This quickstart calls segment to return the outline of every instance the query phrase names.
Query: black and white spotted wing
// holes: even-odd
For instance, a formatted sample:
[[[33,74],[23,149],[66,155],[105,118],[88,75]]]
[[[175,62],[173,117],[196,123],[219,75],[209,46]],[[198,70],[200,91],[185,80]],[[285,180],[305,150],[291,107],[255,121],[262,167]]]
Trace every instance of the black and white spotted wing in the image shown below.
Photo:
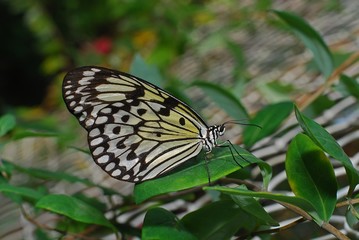
[[[65,76],[63,84],[63,97],[70,112],[76,116],[79,122],[88,132],[88,143],[94,160],[102,169],[115,178],[131,182],[139,182],[158,177],[191,158],[199,154],[202,148],[209,152],[215,146],[218,136],[224,133],[224,125],[208,127],[198,114],[193,111],[190,107],[165,91],[146,81],[125,73],[100,67],[87,66],[78,68],[71,71]]]

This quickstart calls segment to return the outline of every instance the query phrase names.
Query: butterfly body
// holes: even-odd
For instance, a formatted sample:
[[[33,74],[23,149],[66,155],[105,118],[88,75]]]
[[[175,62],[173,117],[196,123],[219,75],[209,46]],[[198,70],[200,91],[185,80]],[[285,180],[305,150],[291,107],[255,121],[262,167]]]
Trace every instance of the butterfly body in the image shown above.
[[[144,80],[125,73],[100,67],[87,66],[74,69],[65,76],[63,84],[63,97],[70,112],[76,116],[79,122],[88,132],[88,141],[91,153],[95,161],[102,169],[115,178],[131,182],[139,182],[158,177],[186,161],[199,154],[202,149],[209,153],[217,144],[217,140],[225,131],[224,125],[214,126],[209,127],[199,115],[186,104],[160,88]]]

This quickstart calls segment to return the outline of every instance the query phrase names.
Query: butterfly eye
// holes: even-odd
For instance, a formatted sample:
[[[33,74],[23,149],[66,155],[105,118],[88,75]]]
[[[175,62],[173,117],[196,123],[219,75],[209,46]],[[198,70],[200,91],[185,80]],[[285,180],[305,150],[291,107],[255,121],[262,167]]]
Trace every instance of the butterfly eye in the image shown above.
[[[224,125],[220,125],[219,128],[219,135],[223,135],[225,131],[225,126]]]

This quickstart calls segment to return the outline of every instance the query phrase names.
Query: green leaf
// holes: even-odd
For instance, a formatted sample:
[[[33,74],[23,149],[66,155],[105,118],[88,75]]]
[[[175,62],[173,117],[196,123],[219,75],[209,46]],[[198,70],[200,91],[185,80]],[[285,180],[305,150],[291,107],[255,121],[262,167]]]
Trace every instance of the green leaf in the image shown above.
[[[94,186],[95,184],[90,181],[86,179],[71,175],[64,172],[46,170],[42,169],[34,168],[27,168],[21,167],[17,165],[14,165],[15,169],[20,172],[25,173],[31,176],[42,179],[59,181],[64,180],[72,183],[79,182],[80,182],[88,186]]]
[[[174,214],[162,208],[154,208],[149,210],[146,214],[143,225],[142,236],[143,240],[149,239],[153,240],[154,239],[164,239],[183,240],[181,239],[188,240],[194,240],[196,239],[191,233],[187,232]]]
[[[227,47],[229,51],[233,57],[235,61],[235,65],[234,70],[236,74],[239,74],[245,71],[246,69],[246,60],[245,55],[243,49],[238,43],[231,40],[227,40]]]
[[[258,222],[263,225],[279,226],[277,225],[279,225],[264,209],[262,205],[253,197],[237,195],[231,195],[232,198],[237,205],[238,206],[244,211],[253,216],[257,218]],[[242,185],[237,188],[239,189],[247,189],[245,185]]]
[[[345,75],[341,75],[340,78],[341,83],[344,85],[346,92],[353,96],[357,99],[359,99],[359,86],[358,82],[354,79],[350,77]]]
[[[266,82],[258,82],[256,85],[257,89],[261,92],[261,94],[264,98],[270,102],[274,103],[275,102],[289,101],[291,100],[291,96],[295,91],[295,89],[293,85],[281,82],[277,80],[276,81]]]
[[[328,221],[333,213],[336,204],[337,184],[333,168],[329,160],[321,149],[307,136],[303,134],[298,134],[291,142],[288,148],[285,164],[286,171],[288,178],[289,185],[296,196],[301,197],[312,203],[321,219]]]
[[[288,12],[273,10],[275,14],[288,24],[288,25],[294,32],[297,36],[312,53],[314,58],[314,60],[320,70],[324,76],[328,78],[331,74],[334,68],[333,58],[330,51],[328,47],[323,40],[316,30],[315,30],[303,19],[298,16]]]
[[[3,159],[4,164],[8,167],[7,168],[11,167],[11,169],[13,169],[19,172],[24,173],[33,177],[34,177],[47,180],[52,180],[59,181],[64,180],[72,183],[79,182],[80,182],[88,186],[95,186],[95,184],[90,181],[86,179],[71,175],[63,172],[53,171],[35,168],[27,167],[23,167],[8,161],[4,160]]]
[[[138,54],[136,54],[130,68],[130,73],[151,83],[157,86],[162,86],[163,80],[161,75],[156,67],[151,66],[145,62],[143,58]]]
[[[349,205],[349,206],[345,215],[346,219],[347,222],[349,226],[353,229],[354,229],[358,230],[359,222],[359,204],[354,204],[356,205]]]
[[[181,223],[185,226],[185,228],[189,231],[199,239],[213,240],[220,239],[230,239],[240,228],[244,228],[249,230],[253,230],[256,226],[254,219],[230,200],[222,200],[207,205],[203,207],[196,211],[190,213],[185,216],[181,219]],[[247,221],[243,221],[244,218]]]
[[[45,229],[37,228],[37,230],[36,228],[34,232],[33,235],[34,233],[34,238],[38,240],[52,240],[52,239],[49,235],[48,237],[48,233]]]
[[[290,114],[293,109],[293,103],[289,102],[282,102],[280,103],[273,104],[265,107],[257,113],[255,117],[250,121],[251,124],[255,124],[262,127],[262,129],[255,127],[251,126],[247,126],[244,130],[243,135],[243,141],[246,146],[249,147],[256,143],[259,140],[273,133]]]
[[[217,84],[201,81],[194,81],[193,85],[201,88],[205,93],[208,96],[222,109],[228,113],[232,118],[237,120],[242,119],[248,119],[248,114],[246,110],[242,104],[239,99],[238,100],[234,94],[233,94],[228,90],[222,87]]]
[[[76,198],[69,196],[61,194],[54,194],[48,195],[43,197],[37,202],[36,207],[44,209],[62,215],[66,216],[76,221],[77,221],[89,224],[95,224],[107,227],[115,230],[114,226],[104,217],[103,213],[99,211],[95,208]]]
[[[313,205],[305,199],[300,197],[286,196],[287,195],[276,194],[268,192],[256,192],[244,189],[216,186],[214,187],[204,187],[204,190],[212,190],[221,192],[226,194],[233,195],[248,196],[261,198],[273,200],[277,201],[291,204],[296,206],[306,211],[311,214],[314,218],[319,220],[319,219],[315,211],[315,209]]]
[[[297,107],[295,107],[295,112],[297,120],[302,128],[305,132],[313,141],[315,143],[324,151],[337,160],[341,162],[344,166],[349,180],[350,186],[348,194],[351,195],[355,187],[359,182],[359,176],[358,172],[354,167],[351,161],[339,144],[335,140],[328,132],[317,123],[309,118],[301,114]]]
[[[261,167],[264,179],[264,182],[268,183],[271,176],[271,170],[269,165],[254,156],[247,151],[239,147],[234,145],[235,150],[245,159],[243,159],[239,156],[235,156],[237,162],[235,162],[231,153],[228,149],[219,148],[212,150],[213,157],[206,162],[206,160],[200,161],[195,159],[191,160],[177,168],[178,171],[169,174],[163,177],[143,182],[135,185],[134,194],[135,202],[139,203],[151,197],[165,193],[178,191],[209,183],[209,176],[211,181],[217,180],[229,174],[249,165],[249,164],[256,163]],[[203,156],[202,154],[198,156]]]
[[[14,169],[13,165],[9,162],[0,158],[0,184],[3,183],[8,183],[11,178],[11,177],[13,173],[13,169]]]
[[[31,200],[36,200],[40,199],[43,195],[44,194],[31,188],[23,187],[19,187],[10,185],[5,183],[1,183],[0,186],[0,192],[5,193],[15,194],[20,196],[23,197],[27,198]]]
[[[227,41],[227,40],[223,31],[217,31],[213,34],[208,35],[208,37],[202,39],[201,44],[200,44],[196,47],[196,51],[197,49],[199,55],[205,56],[209,53],[213,51],[213,49],[221,49],[225,48]]]
[[[19,140],[24,138],[35,137],[57,137],[60,135],[57,133],[53,132],[35,131],[27,129],[26,130],[22,129],[20,129],[14,132],[12,139],[13,137],[13,140]]]
[[[309,117],[313,117],[313,118],[320,115],[324,113],[324,111],[330,108],[336,104],[332,99],[330,99],[328,95],[321,95],[315,99],[310,105],[305,108],[303,112],[305,115]]]
[[[59,181],[67,181],[72,183],[76,183],[78,182],[83,184],[87,186],[94,186],[99,188],[104,191],[104,193],[109,195],[116,194],[118,195],[119,193],[113,190],[94,183],[88,180],[89,179],[80,178],[76,176],[63,172],[46,170],[42,169],[34,168],[29,168],[20,166],[8,161],[4,160],[3,161],[4,165],[8,168],[11,168],[11,170],[17,170],[15,171],[21,172],[33,177],[41,179]]]
[[[14,128],[16,124],[16,120],[14,116],[10,114],[7,114],[0,117],[0,137],[4,136],[5,134],[13,129],[15,129]]]

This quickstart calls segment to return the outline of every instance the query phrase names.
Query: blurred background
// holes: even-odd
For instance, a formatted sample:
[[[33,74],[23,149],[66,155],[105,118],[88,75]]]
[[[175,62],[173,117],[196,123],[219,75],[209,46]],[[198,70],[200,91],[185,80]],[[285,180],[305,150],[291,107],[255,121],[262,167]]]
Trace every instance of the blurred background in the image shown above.
[[[10,114],[16,118],[16,127],[8,138],[0,142],[0,157],[22,166],[64,171],[116,189],[126,195],[132,192],[132,184],[111,179],[94,164],[89,155],[75,149],[87,150],[86,133],[66,109],[61,96],[61,86],[64,75],[72,68],[85,65],[97,65],[115,69],[150,79],[187,102],[211,124],[221,123],[225,119],[231,119],[232,114],[222,107],[223,102],[213,89],[205,88],[198,81],[211,83],[225,88],[238,98],[250,115],[269,104],[287,100],[304,103],[310,93],[316,91],[325,81],[311,59],[312,55],[284,24],[269,9],[291,11],[305,19],[319,32],[333,53],[336,67],[358,49],[359,21],[359,0],[324,0],[316,1],[294,0],[290,1],[274,0],[239,1],[229,0],[192,0],[179,1],[157,0],[143,1],[121,0],[89,1],[82,0],[70,1],[38,0],[0,0],[1,35],[0,42],[0,115]],[[336,110],[343,95],[339,88],[329,88],[306,108],[306,114],[320,119],[320,123],[330,127],[336,123],[342,124],[339,129],[333,127],[332,132],[337,138],[344,137],[359,126],[354,124],[358,117],[348,116],[357,102],[349,102],[343,107]],[[32,224],[26,224],[15,205],[0,194],[0,220],[6,220],[7,224],[0,224],[0,238],[15,239],[32,239],[19,237],[33,230]],[[275,136],[253,150],[261,159],[283,160],[282,154],[289,140]],[[11,179],[15,184],[39,186],[44,183],[20,174]],[[69,188],[60,181],[51,185],[53,192],[73,193],[81,187],[74,184]],[[234,143],[241,143],[241,128],[233,127],[226,136]],[[357,77],[359,64],[355,63],[346,69],[348,75]],[[293,231],[277,237],[284,239],[305,239]],[[280,149],[272,146],[271,151],[262,151],[263,146],[283,140]],[[350,147],[358,144],[358,137],[347,143],[348,151],[356,151]],[[277,172],[284,171],[279,165]],[[93,196],[99,193],[90,192]]]

